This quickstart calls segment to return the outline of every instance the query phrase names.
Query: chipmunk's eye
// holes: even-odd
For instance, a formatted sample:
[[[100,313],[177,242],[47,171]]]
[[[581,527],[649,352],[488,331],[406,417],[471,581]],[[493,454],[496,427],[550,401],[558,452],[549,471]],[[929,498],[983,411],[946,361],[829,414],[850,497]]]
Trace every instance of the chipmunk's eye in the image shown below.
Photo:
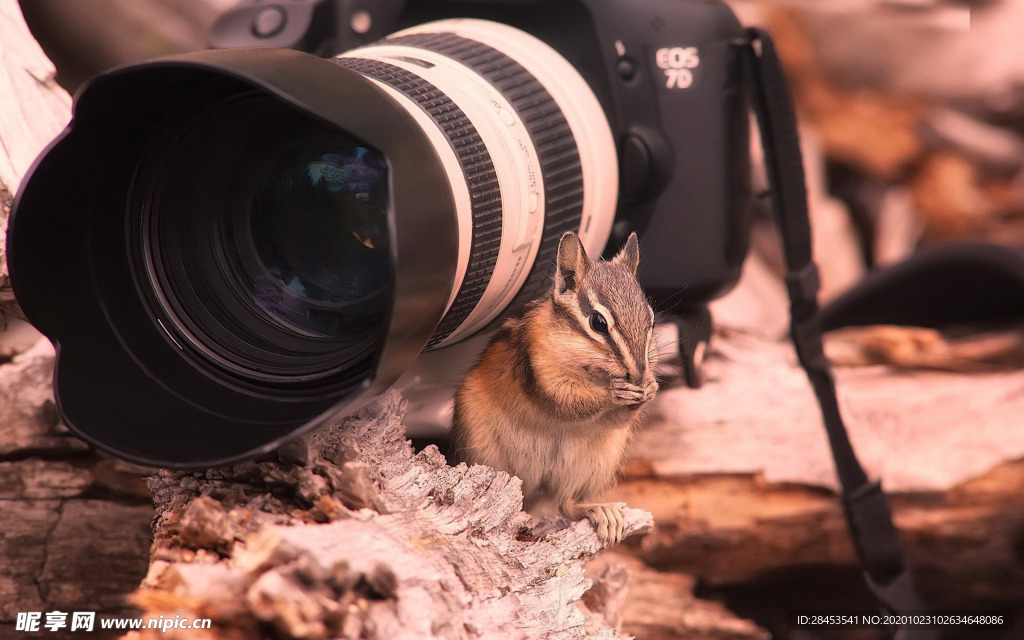
[[[600,312],[594,312],[590,317],[590,324],[592,329],[598,333],[607,336],[609,335],[609,329],[607,321]]]

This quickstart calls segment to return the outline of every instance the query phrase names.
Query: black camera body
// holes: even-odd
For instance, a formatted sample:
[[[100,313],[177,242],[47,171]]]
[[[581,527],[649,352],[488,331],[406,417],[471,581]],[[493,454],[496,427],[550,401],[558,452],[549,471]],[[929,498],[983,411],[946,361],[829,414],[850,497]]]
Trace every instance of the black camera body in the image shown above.
[[[737,282],[747,250],[752,202],[750,180],[749,113],[740,55],[749,43],[739,22],[726,4],[711,0],[462,0],[300,0],[272,5],[262,0],[248,0],[222,16],[212,30],[211,43],[217,47],[281,46],[327,57],[371,43],[401,28],[445,18],[480,18],[512,25],[543,40],[571,62],[592,88],[607,116],[618,149],[620,173],[616,221],[605,255],[613,255],[632,231],[637,231],[644,254],[638,277],[659,311],[687,316],[728,291]]]
[[[223,16],[212,32],[213,50],[163,58],[110,71],[91,80],[76,97],[72,123],[39,157],[15,200],[8,232],[8,262],[15,292],[27,316],[58,348],[55,392],[64,423],[94,445],[136,462],[200,468],[263,453],[343,412],[353,410],[421,364],[415,381],[449,395],[486,335],[509,313],[548,291],[559,237],[576,230],[592,255],[613,253],[636,230],[644,253],[638,277],[660,314],[685,326],[683,350],[709,337],[707,303],[736,284],[747,249],[751,195],[745,65],[751,42],[727,5],[702,0],[465,2],[380,0],[293,0],[279,3],[246,2]],[[684,367],[700,359],[684,352]]]

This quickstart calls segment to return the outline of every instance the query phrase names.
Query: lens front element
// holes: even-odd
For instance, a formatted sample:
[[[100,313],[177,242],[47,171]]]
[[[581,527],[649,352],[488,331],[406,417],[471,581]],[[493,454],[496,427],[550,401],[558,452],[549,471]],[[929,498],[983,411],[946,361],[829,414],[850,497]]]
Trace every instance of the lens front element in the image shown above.
[[[133,194],[131,229],[140,230],[132,243],[136,258],[137,282],[169,338],[202,363],[237,380],[290,384],[307,383],[343,372],[364,373],[382,339],[382,328],[391,293],[388,232],[389,172],[383,154],[355,137],[295,111],[269,96],[250,96],[223,103],[151,140],[147,162],[140,163]],[[221,142],[212,149],[207,141],[215,136]]]
[[[275,162],[260,178],[251,203],[249,224],[256,263],[247,265],[246,280],[261,308],[276,320],[295,330],[326,338],[339,338],[361,326],[380,321],[379,313],[386,299],[388,283],[387,228],[387,167],[379,153],[364,146],[343,146],[329,152],[300,150]]]

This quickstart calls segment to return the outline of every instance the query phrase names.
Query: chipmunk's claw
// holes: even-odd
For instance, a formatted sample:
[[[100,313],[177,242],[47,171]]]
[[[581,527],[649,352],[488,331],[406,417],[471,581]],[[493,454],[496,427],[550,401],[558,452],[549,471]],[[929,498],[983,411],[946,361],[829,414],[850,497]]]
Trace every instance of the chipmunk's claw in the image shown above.
[[[595,526],[598,537],[601,541],[614,546],[623,540],[625,529],[625,515],[620,507],[615,504],[607,503],[603,504],[580,505],[586,509],[586,516]]]
[[[641,403],[647,398],[644,389],[637,385],[620,378],[612,380],[610,387],[615,403],[623,405],[633,405]]]
[[[644,402],[652,400],[655,396],[659,388],[658,382],[656,380],[652,380],[643,387],[643,392],[644,398],[643,397]]]
[[[625,536],[626,519],[624,511],[617,503],[579,503],[571,501],[562,505],[562,513],[573,520],[577,520],[585,517],[594,524],[598,538],[609,546],[620,543]]]
[[[640,404],[652,400],[658,391],[658,383],[655,381],[648,382],[642,386],[634,384],[622,378],[617,378],[612,380],[609,387],[615,403],[628,406]]]

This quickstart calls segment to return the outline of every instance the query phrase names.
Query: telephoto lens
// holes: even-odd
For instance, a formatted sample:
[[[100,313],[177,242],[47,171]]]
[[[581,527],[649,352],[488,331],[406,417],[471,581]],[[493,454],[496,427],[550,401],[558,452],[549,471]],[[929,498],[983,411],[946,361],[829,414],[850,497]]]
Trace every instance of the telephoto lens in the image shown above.
[[[599,255],[609,239],[618,193],[616,151],[606,116],[587,83],[566,59],[532,35],[500,23],[466,19],[426,23],[329,60],[286,49],[226,49],[163,58],[114,70],[92,80],[76,97],[72,122],[38,159],[16,199],[8,231],[8,261],[15,293],[28,318],[53,341],[58,353],[55,388],[59,410],[70,429],[102,449],[135,462],[185,468],[222,464],[266,452],[338,413],[354,410],[399,378],[423,350],[442,349],[489,328],[506,312],[544,293],[561,234],[575,230],[591,255]]]

